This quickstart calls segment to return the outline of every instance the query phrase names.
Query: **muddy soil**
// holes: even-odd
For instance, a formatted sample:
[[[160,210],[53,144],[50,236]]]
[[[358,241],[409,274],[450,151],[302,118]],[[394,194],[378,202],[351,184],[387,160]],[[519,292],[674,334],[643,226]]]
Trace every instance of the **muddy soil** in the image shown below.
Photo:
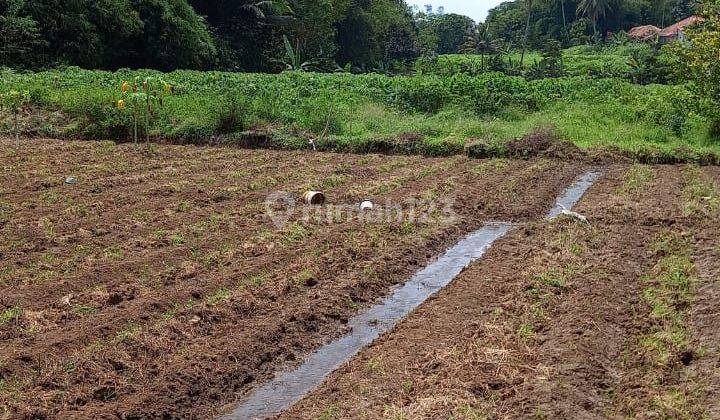
[[[15,152],[10,141],[2,140],[0,187],[0,405],[0,418],[207,418],[224,411],[278,369],[296,364],[311,350],[346,331],[347,319],[378,299],[456,241],[488,220],[527,221],[538,219],[553,205],[554,197],[587,167],[582,164],[547,159],[482,161],[459,157],[441,159],[173,146],[139,147],[102,142],[31,141]],[[275,191],[287,191],[297,198],[307,189],[323,189],[329,201],[315,217],[303,219],[301,204],[280,228],[266,214],[265,198]],[[356,204],[367,197],[376,201],[379,211],[416,211],[417,219],[359,220]],[[330,205],[343,206],[327,217]]]
[[[407,319],[327,379],[322,386],[280,417],[284,419],[387,418],[437,419],[456,418],[717,418],[720,369],[719,262],[718,187],[720,180],[718,168],[692,169],[671,166],[643,167],[614,166],[587,194],[576,209],[590,219],[590,227],[567,219],[526,224],[496,243],[489,252],[435,297],[416,310]],[[685,244],[691,265],[688,293],[671,296],[678,305],[667,310],[670,315],[652,313],[650,296],[664,263],[677,260],[666,238]],[[671,320],[678,341],[661,348],[653,340]]]

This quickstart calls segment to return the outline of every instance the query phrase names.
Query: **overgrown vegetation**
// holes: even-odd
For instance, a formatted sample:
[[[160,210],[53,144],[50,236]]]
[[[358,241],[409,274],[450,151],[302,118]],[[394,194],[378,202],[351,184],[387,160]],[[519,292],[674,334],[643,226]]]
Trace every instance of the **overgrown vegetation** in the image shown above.
[[[710,122],[700,111],[685,105],[692,93],[682,86],[649,85],[642,86],[617,79],[581,77],[565,77],[533,80],[496,73],[485,73],[474,77],[461,74],[446,76],[427,75],[392,77],[381,75],[324,74],[289,72],[278,75],[180,71],[169,73],[120,71],[116,73],[69,69],[34,74],[2,73],[1,89],[14,88],[28,91],[34,109],[47,114],[61,112],[67,119],[55,126],[45,120],[38,126],[23,125],[27,132],[77,138],[126,140],[132,138],[134,119],[116,107],[122,81],[158,77],[174,86],[174,95],[164,98],[164,105],[148,123],[149,138],[162,138],[181,143],[204,142],[216,134],[249,147],[308,148],[308,139],[313,139],[318,149],[361,152],[419,153],[431,155],[448,155],[463,152],[464,147],[479,139],[485,144],[484,155],[507,155],[505,143],[533,131],[540,126],[554,125],[558,136],[584,148],[613,148],[648,162],[667,162],[680,160],[717,161],[719,147],[707,133]]]
[[[0,66],[39,69],[67,65],[115,70],[123,67],[156,69],[167,71],[178,69],[215,69],[272,72],[284,69],[286,45],[290,44],[298,57],[311,68],[333,72],[340,67],[357,72],[403,72],[415,58],[458,53],[491,53],[496,50],[540,50],[554,42],[565,47],[613,38],[609,35],[639,25],[666,26],[695,12],[696,0],[626,0],[600,1],[566,0],[507,1],[492,9],[486,22],[477,24],[469,17],[446,12],[441,8],[411,9],[404,0],[274,0],[266,1],[244,0],[103,0],[99,1],[17,0],[0,0]]]
[[[19,115],[27,105],[29,101],[29,95],[27,91],[10,90],[4,93],[0,93],[0,110],[7,110],[12,116],[12,129],[16,142],[16,147],[19,146],[19,138],[20,132]]]
[[[279,0],[259,3],[164,0],[158,2],[105,0],[104,6],[82,1],[69,5],[59,17],[51,1],[0,0],[0,31],[7,39],[1,64],[32,69],[72,63],[94,68],[147,67],[165,70],[180,68],[220,68],[269,72],[290,70],[280,74],[175,71],[167,74],[149,70],[86,71],[73,67],[28,74],[0,69],[0,92],[9,111],[0,116],[0,132],[70,138],[128,140],[143,132],[146,142],[156,138],[180,143],[233,142],[249,147],[296,148],[359,152],[416,153],[431,155],[516,156],[508,145],[544,127],[552,127],[553,140],[569,141],[584,149],[611,149],[645,162],[718,162],[720,130],[717,63],[719,25],[716,2],[667,1],[655,8],[645,0],[608,2],[562,1],[507,1],[492,11],[486,23],[478,24],[466,17],[437,10],[413,10],[396,1]],[[691,41],[660,49],[655,45],[631,42],[626,35],[605,36],[607,30],[626,29],[637,22],[661,24],[701,11],[708,22],[686,33]],[[78,48],[72,39],[86,39],[89,47]],[[176,88],[172,97],[164,98],[168,84]],[[122,28],[106,35],[105,28]]]

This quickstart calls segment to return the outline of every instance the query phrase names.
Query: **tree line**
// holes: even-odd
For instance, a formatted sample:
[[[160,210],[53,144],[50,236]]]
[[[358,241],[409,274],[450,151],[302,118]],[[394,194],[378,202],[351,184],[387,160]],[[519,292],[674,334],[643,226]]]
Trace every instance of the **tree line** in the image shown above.
[[[601,41],[610,34],[619,32],[635,26],[652,25],[663,28],[694,14],[699,6],[696,0],[516,0],[503,3],[490,11],[484,26],[492,37],[521,46],[526,42],[530,48],[541,49],[549,40],[556,40],[567,46]]]
[[[67,65],[101,69],[133,68],[223,70],[273,72],[296,67],[325,71],[402,71],[416,57],[469,51],[467,42],[489,38],[515,49],[540,49],[552,39],[566,46],[598,40],[609,31],[618,31],[641,23],[662,26],[694,13],[694,0],[517,0],[505,2],[491,11],[486,22],[478,24],[468,17],[429,8],[413,9],[401,0],[0,0],[0,66],[22,69],[37,69]]]
[[[35,69],[66,65],[103,69],[133,68],[178,69],[215,69],[270,72],[284,69],[295,61],[324,70],[333,70],[341,67],[359,71],[402,65],[426,52],[455,52],[457,42],[474,23],[468,17],[413,10],[402,0],[0,0],[0,67]],[[461,21],[463,26],[455,26],[456,21]]]

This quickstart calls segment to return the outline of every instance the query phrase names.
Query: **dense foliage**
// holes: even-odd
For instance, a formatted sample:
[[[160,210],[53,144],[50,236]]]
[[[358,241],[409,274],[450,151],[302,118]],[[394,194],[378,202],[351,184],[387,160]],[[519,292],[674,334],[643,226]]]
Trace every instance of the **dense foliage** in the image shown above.
[[[534,80],[495,73],[485,73],[476,77],[460,74],[449,76],[402,76],[331,74],[288,72],[279,75],[235,73],[181,71],[160,75],[155,72],[120,71],[115,73],[70,69],[32,74],[1,73],[0,91],[10,86],[28,90],[35,111],[23,123],[24,132],[58,137],[132,139],[133,117],[115,106],[122,82],[137,77],[161,77],[174,87],[148,128],[144,119],[139,120],[141,132],[149,131],[151,138],[162,138],[177,142],[205,142],[218,136],[234,138],[242,132],[269,129],[272,137],[261,141],[257,146],[306,148],[308,138],[314,138],[319,149],[351,151],[385,150],[389,142],[412,133],[414,140],[403,145],[403,152],[446,154],[461,152],[472,139],[481,139],[500,151],[504,142],[522,135],[540,125],[555,124],[561,136],[583,147],[617,147],[650,160],[669,161],[680,154],[698,157],[717,153],[719,148],[706,136],[708,121],[702,114],[685,105],[692,94],[684,87],[656,85],[643,86],[612,78],[565,77]],[[38,121],[37,113],[47,116]],[[6,121],[5,130],[11,131]]]
[[[89,68],[150,67],[164,70],[178,68],[205,68],[213,66],[216,53],[215,45],[203,19],[197,15],[185,0],[15,0],[0,0],[0,31],[3,39],[0,65],[16,67],[35,67],[61,63],[73,64]]]
[[[252,2],[245,0],[0,0],[0,94],[21,93],[22,105],[0,115],[0,134],[17,132],[75,138],[110,138],[122,141],[137,137],[160,138],[180,143],[247,138],[247,132],[269,131],[256,146],[303,148],[311,138],[320,149],[351,151],[387,150],[431,154],[454,154],[470,144],[482,144],[487,150],[501,151],[506,141],[522,136],[539,125],[554,124],[561,137],[583,147],[613,147],[650,161],[672,161],[680,156],[690,160],[720,161],[720,101],[718,0],[702,2],[667,0],[651,8],[647,0],[517,0],[504,3],[492,11],[486,23],[476,24],[467,17],[430,9],[412,10],[401,0],[283,0]],[[691,41],[663,47],[630,41],[626,35],[605,36],[606,32],[641,23],[660,23],[683,17],[690,13],[705,13],[707,23],[686,32]],[[150,94],[142,89],[122,90],[139,80],[162,80],[172,86],[172,96]],[[28,69],[56,68],[31,74],[2,68]],[[245,72],[197,71],[173,69],[226,69]],[[102,68],[113,71],[85,71],[78,67]],[[407,140],[399,147],[395,139]]]
[[[640,25],[652,25],[662,28],[691,15],[696,11],[697,5],[694,0],[538,0],[530,2],[526,0],[513,0],[502,4],[491,10],[485,24],[493,37],[517,45],[521,44],[525,33],[528,11],[528,4],[532,4],[528,40],[530,48],[541,49],[549,39],[559,40],[565,45],[576,45],[588,42],[594,37],[603,38],[612,33],[616,33]]]
[[[681,75],[691,81],[693,89],[698,95],[698,100],[693,101],[696,107],[703,108],[708,113],[712,115],[713,121],[712,131],[715,136],[720,137],[720,0],[713,0],[706,3],[703,9],[703,14],[706,20],[704,24],[696,28],[691,28],[688,32],[689,42],[675,44],[670,47],[675,54],[677,67]]]
[[[418,30],[412,14],[402,0],[278,0],[274,1],[128,0],[0,0],[0,66],[19,68],[40,68],[62,64],[93,68],[116,69],[120,68],[191,69],[226,68],[254,71],[276,71],[284,68],[283,34],[289,39],[303,59],[349,64],[363,70],[397,61],[404,62],[418,55]]]
[[[486,22],[477,24],[467,17],[429,8],[414,11],[402,0],[81,0],[0,0],[0,67],[40,69],[63,65],[105,69],[134,68],[152,68],[166,71],[176,69],[221,69],[260,72],[275,72],[288,68],[288,61],[300,61],[301,67],[330,72],[341,68],[358,72],[404,72],[417,57],[462,53],[490,53],[499,49],[545,49],[553,39],[565,46],[582,44],[639,24],[665,26],[696,11],[695,0],[510,0],[491,10]],[[293,57],[288,57],[285,38],[293,48]]]

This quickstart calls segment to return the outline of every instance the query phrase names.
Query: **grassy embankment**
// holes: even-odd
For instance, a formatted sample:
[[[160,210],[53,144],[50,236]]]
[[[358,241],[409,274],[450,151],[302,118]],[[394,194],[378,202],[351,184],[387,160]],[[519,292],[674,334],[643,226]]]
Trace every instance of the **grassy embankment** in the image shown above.
[[[177,88],[148,127],[152,136],[179,143],[205,143],[212,137],[258,146],[289,148],[307,148],[307,138],[314,138],[319,149],[343,151],[382,151],[436,155],[462,154],[468,145],[481,143],[481,147],[470,148],[478,155],[507,155],[506,142],[523,136],[541,126],[554,125],[560,137],[582,148],[614,150],[646,162],[669,162],[679,160],[720,162],[720,143],[707,136],[709,123],[705,117],[693,111],[691,95],[684,86],[636,85],[622,79],[574,76],[551,79],[529,80],[497,73],[406,76],[294,73],[276,75],[211,72],[178,71],[160,76]],[[132,123],[129,114],[113,106],[120,95],[120,83],[133,77],[159,73],[148,71],[128,71],[110,72],[67,69],[33,74],[0,73],[0,90],[19,89],[30,91],[32,109],[23,120],[24,131],[28,134],[75,138],[129,140]],[[273,134],[260,137],[240,134],[259,129]],[[10,130],[9,117],[0,118],[0,132]]]

